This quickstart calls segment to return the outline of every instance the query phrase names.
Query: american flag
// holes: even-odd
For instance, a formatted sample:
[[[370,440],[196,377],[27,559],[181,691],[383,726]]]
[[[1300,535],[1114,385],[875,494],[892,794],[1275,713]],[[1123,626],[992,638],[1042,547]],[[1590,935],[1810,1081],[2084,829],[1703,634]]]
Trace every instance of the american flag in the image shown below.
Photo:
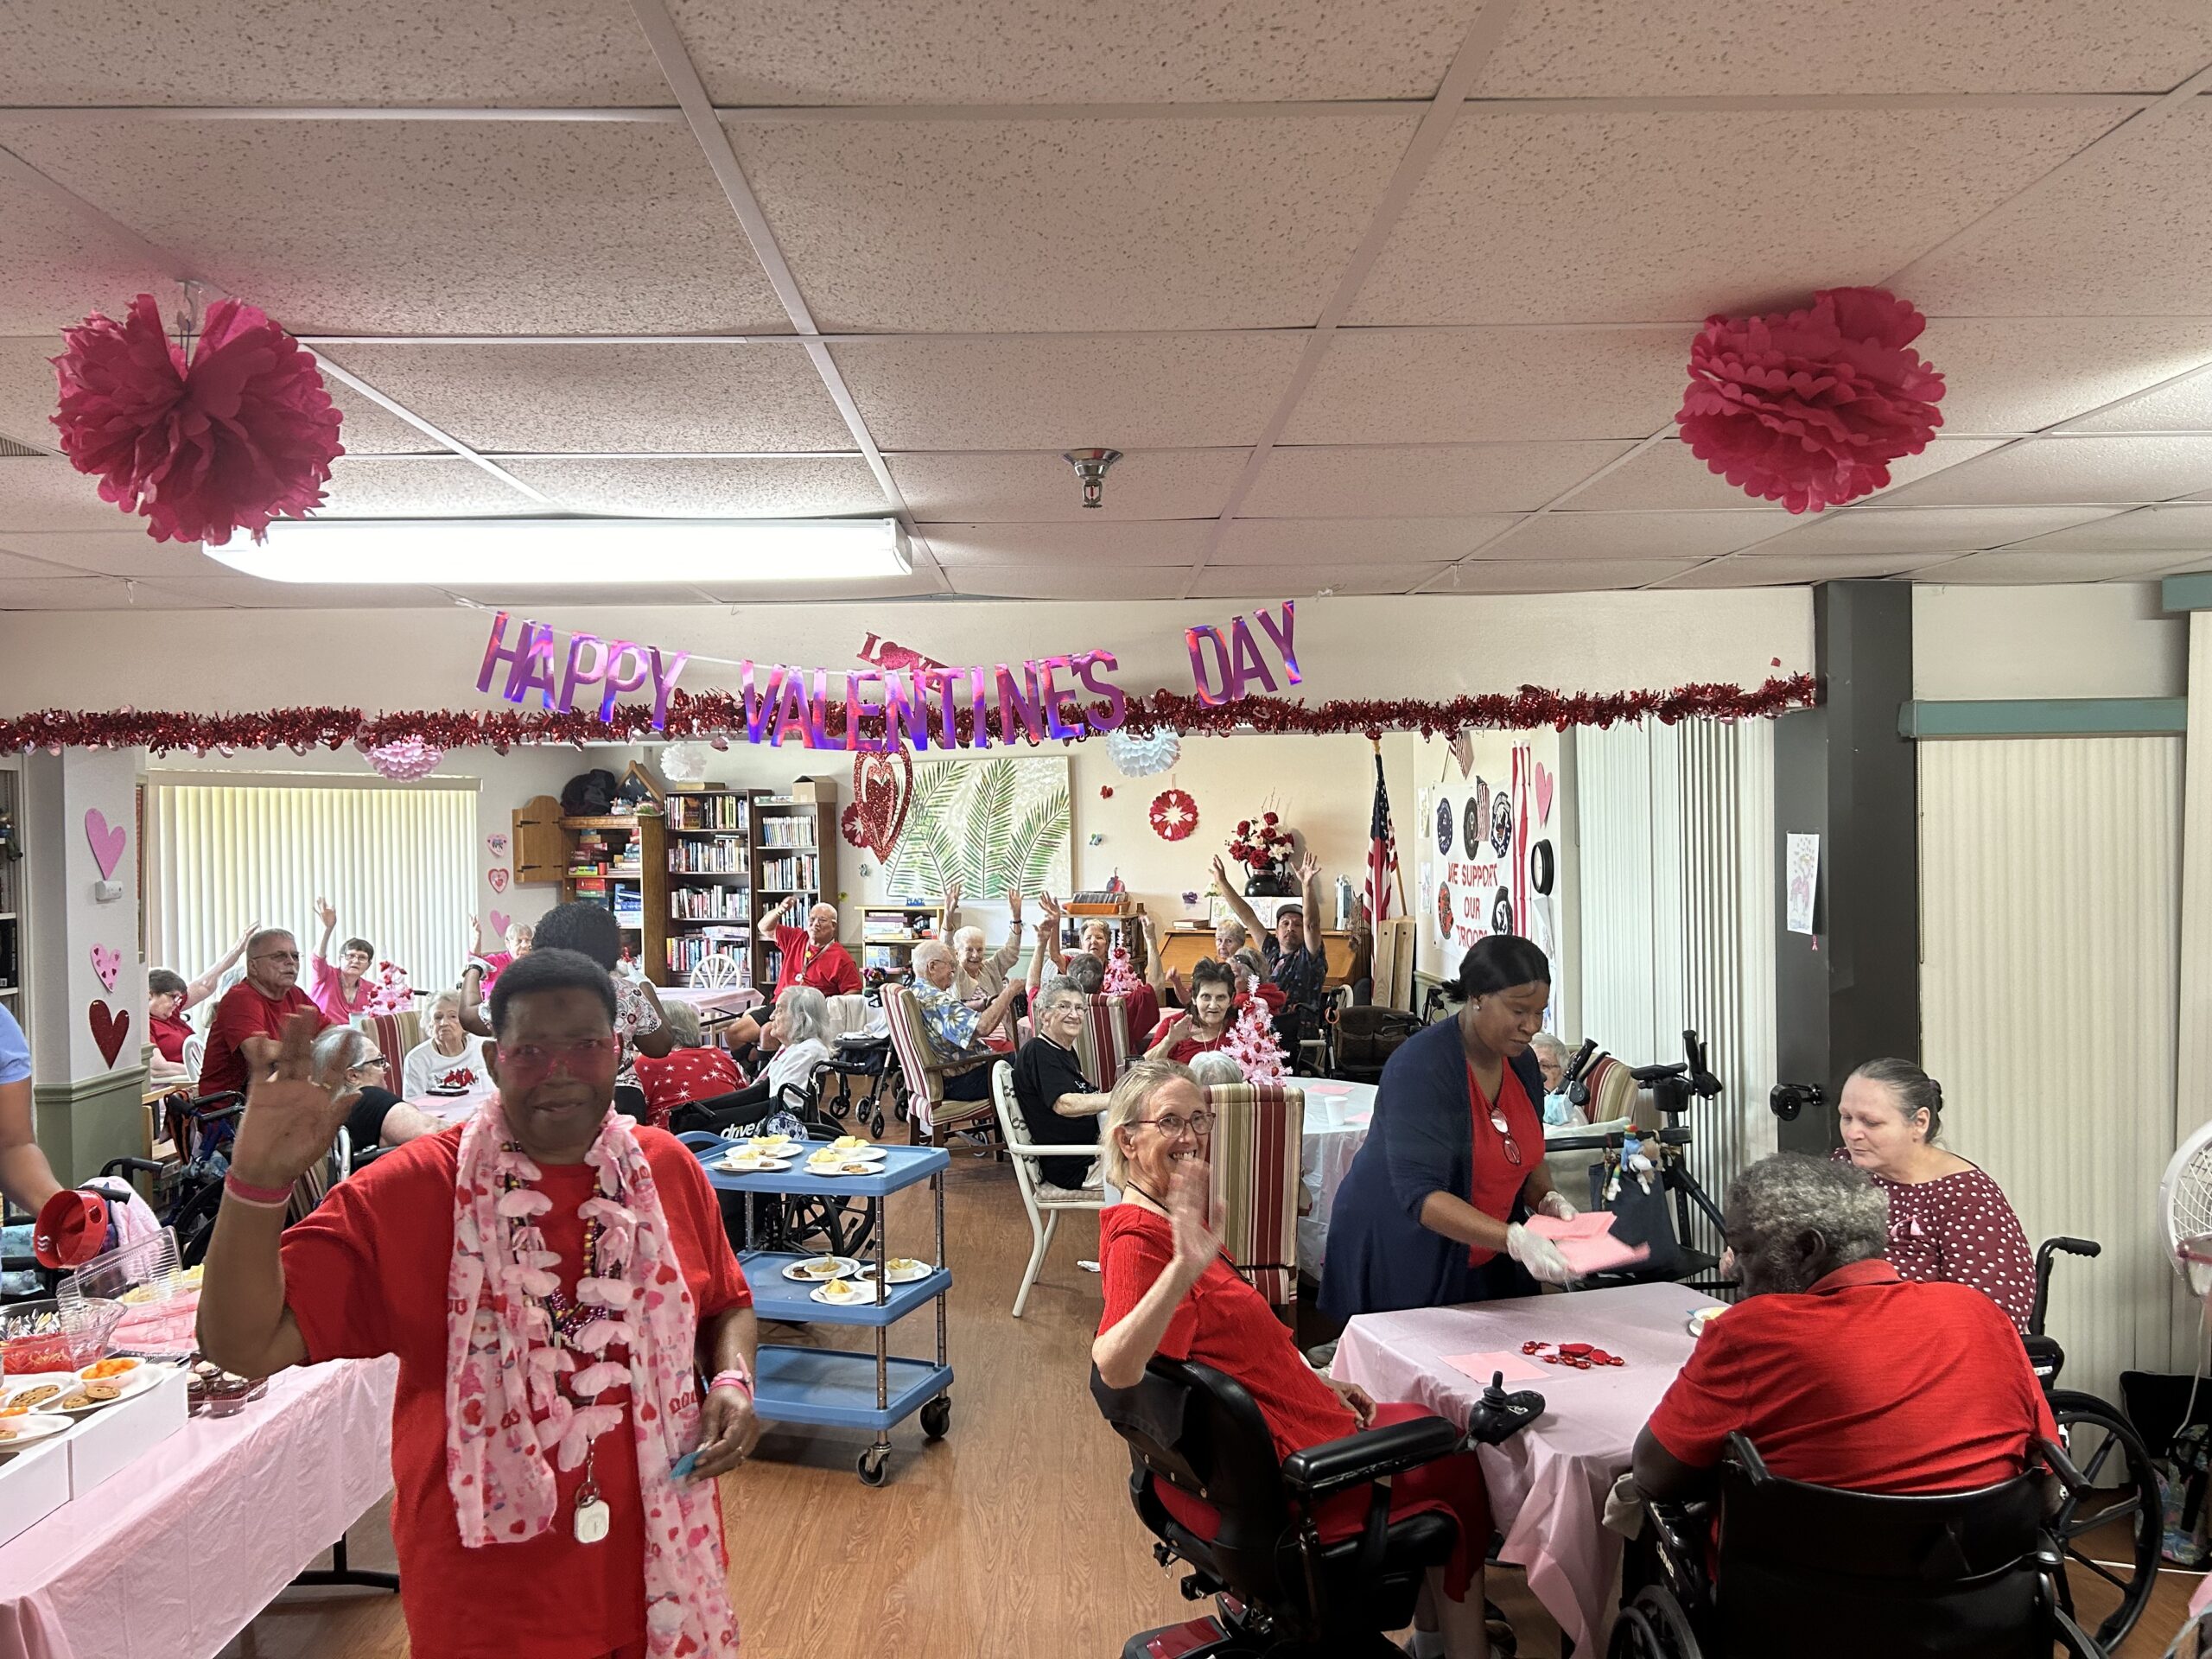
[[[1392,892],[1398,880],[1399,870],[1382,757],[1378,747],[1375,756],[1375,790],[1370,824],[1370,840],[1362,902],[1369,919],[1378,922],[1390,915]]]

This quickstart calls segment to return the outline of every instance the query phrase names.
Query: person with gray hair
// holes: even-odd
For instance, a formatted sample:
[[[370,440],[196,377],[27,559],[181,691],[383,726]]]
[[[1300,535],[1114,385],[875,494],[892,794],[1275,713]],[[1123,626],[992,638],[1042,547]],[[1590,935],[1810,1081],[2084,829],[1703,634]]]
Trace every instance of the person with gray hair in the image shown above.
[[[963,887],[957,879],[946,884],[942,925],[956,956],[955,991],[967,1006],[979,1009],[987,1006],[1002,991],[1021,952],[1022,895],[1018,887],[1010,887],[1005,895],[1010,918],[1008,938],[997,951],[987,954],[987,941],[982,928],[959,924]]]
[[[1963,1491],[1999,1484],[2022,1472],[2037,1440],[2058,1440],[2050,1410],[2011,1321],[1988,1296],[1965,1285],[1909,1281],[1883,1255],[1889,1238],[1888,1201],[1865,1175],[1847,1164],[1780,1154],[1756,1162],[1736,1177],[1726,1194],[1725,1272],[1732,1257],[1745,1300],[1705,1324],[1697,1345],[1636,1440],[1634,1484],[1649,1499],[1681,1500],[1709,1489],[1732,1433],[1744,1433],[1776,1476],[1835,1489],[1891,1495]]]
[[[344,1124],[355,1154],[378,1146],[397,1146],[442,1129],[441,1121],[411,1106],[392,1090],[391,1065],[369,1031],[350,1025],[331,1026],[316,1038],[311,1052],[310,1078],[338,1101],[353,1100]]]
[[[246,941],[245,976],[220,996],[209,1023],[195,1091],[201,1096],[232,1091],[245,1094],[252,1077],[265,1074],[275,1060],[287,1020],[298,1012],[314,1012],[320,1027],[334,1023],[298,984],[302,958],[294,934],[284,929],[261,929]]]
[[[769,1040],[769,1058],[762,1072],[742,1089],[672,1107],[668,1127],[677,1132],[709,1128],[728,1135],[761,1122],[781,1107],[786,1089],[804,1090],[830,1056],[827,1039],[829,1012],[826,996],[812,986],[801,984],[787,989],[776,1001],[765,1034]],[[691,1051],[702,1054],[720,1051]]]
[[[977,1102],[989,1098],[989,1063],[1003,1050],[984,1040],[1007,1023],[1017,986],[1010,981],[1002,985],[997,995],[980,1010],[969,1007],[960,997],[955,986],[956,962],[951,950],[942,941],[931,939],[917,945],[911,958],[916,977],[912,993],[929,1042],[942,1065],[944,1099]]]
[[[1077,1050],[1082,1029],[1089,1014],[1090,995],[1070,976],[1057,976],[1044,983],[1031,999],[1034,1034],[1017,1052],[1011,1065],[1011,1083],[1017,1107],[1032,1142],[1084,1147],[1085,1156],[1039,1160],[1038,1174],[1043,1181],[1071,1191],[1086,1185],[1099,1135],[1098,1116],[1108,1098],[1086,1075]],[[1085,956],[1079,962],[1096,963]]]
[[[1222,1050],[1211,1050],[1197,1053],[1187,1064],[1194,1078],[1203,1086],[1240,1084],[1245,1081],[1242,1069],[1233,1056]]]

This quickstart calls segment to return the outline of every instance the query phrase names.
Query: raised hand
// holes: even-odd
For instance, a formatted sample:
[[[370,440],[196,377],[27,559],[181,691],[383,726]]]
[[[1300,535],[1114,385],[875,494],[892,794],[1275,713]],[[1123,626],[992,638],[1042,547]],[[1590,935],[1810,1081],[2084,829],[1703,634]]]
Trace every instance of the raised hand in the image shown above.
[[[960,909],[963,893],[962,884],[957,877],[946,881],[943,908],[949,912]]]
[[[314,902],[315,915],[327,931],[334,929],[337,915],[334,906],[324,898],[319,897]]]
[[[256,1186],[286,1187],[327,1155],[355,1096],[324,1088],[312,1081],[312,1049],[321,1023],[318,1014],[304,1012],[294,1014],[283,1026],[273,1074],[253,1080],[232,1145],[230,1166],[242,1182]]]
[[[1301,883],[1310,882],[1320,874],[1323,866],[1318,857],[1309,851],[1301,860],[1297,868],[1297,875]]]
[[[1235,890],[1223,855],[1217,854],[1212,861],[1212,873],[1215,882],[1222,893],[1227,893]]]
[[[1062,920],[1065,913],[1059,901],[1048,893],[1041,893],[1037,896],[1039,907],[1046,918],[1057,922]]]
[[[1188,1285],[1196,1282],[1223,1249],[1217,1230],[1222,1218],[1220,1211],[1211,1204],[1210,1168],[1204,1160],[1192,1160],[1179,1166],[1169,1186],[1166,1206],[1173,1226],[1174,1251],[1170,1268]]]
[[[1007,889],[1007,898],[1011,920],[1018,925],[1021,920],[1022,895],[1018,887]]]

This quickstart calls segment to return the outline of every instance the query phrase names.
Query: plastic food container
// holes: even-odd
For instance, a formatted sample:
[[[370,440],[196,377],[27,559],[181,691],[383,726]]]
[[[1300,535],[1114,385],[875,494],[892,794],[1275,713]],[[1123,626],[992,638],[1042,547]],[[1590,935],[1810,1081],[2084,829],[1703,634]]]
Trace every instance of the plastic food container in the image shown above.
[[[47,1299],[0,1307],[0,1374],[12,1375],[34,1372],[77,1370],[104,1357],[124,1310],[119,1303],[104,1299],[88,1299],[67,1306],[54,1300]]]

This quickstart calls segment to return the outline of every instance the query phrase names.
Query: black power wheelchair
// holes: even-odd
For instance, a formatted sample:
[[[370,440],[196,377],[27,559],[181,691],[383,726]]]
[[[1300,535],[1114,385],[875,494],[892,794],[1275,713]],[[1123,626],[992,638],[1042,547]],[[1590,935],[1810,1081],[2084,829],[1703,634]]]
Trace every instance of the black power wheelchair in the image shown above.
[[[1541,1414],[1545,1401],[1534,1392],[1507,1394],[1495,1377],[1464,1433],[1444,1418],[1427,1417],[1371,1429],[1279,1459],[1265,1421],[1248,1392],[1236,1381],[1204,1364],[1154,1358],[1135,1388],[1114,1390],[1092,1370],[1092,1391],[1103,1414],[1131,1450],[1131,1498],[1163,1568],[1179,1559],[1194,1569],[1180,1583],[1187,1599],[1217,1599],[1213,1615],[1130,1637],[1123,1659],[1402,1659],[1402,1651],[1382,1633],[1410,1625],[1427,1570],[1449,1561],[1459,1540],[1455,1518],[1429,1512],[1389,1519],[1388,1478],[1480,1444],[1498,1444]],[[1362,1534],[1324,1542],[1312,1517],[1323,1500],[1363,1484],[1373,1492]],[[1203,1540],[1174,1520],[1156,1493],[1162,1482],[1211,1505],[1222,1517],[1216,1537]]]

